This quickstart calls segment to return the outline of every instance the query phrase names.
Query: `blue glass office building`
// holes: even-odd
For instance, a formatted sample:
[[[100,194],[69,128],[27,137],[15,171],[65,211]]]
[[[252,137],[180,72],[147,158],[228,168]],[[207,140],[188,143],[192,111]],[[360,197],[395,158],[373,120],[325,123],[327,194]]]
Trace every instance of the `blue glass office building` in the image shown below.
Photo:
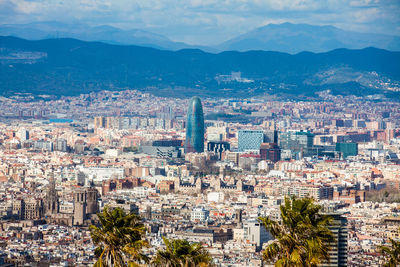
[[[261,145],[264,141],[264,131],[262,130],[239,130],[238,133],[238,152],[255,151],[259,151]]]
[[[193,97],[189,103],[187,117],[186,132],[185,149],[185,153],[197,152],[198,153],[204,152],[204,118],[202,106],[201,101],[199,97]]]

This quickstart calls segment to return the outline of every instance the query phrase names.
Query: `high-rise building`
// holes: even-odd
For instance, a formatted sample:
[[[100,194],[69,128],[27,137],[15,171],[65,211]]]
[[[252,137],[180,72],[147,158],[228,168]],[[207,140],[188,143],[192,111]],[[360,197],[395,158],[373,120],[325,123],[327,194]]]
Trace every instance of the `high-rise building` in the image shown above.
[[[202,106],[201,102],[199,97],[194,97],[190,100],[189,104],[187,116],[186,132],[185,149],[185,153],[195,152],[199,153],[204,152],[204,118]]]
[[[269,160],[273,162],[276,162],[280,160],[281,156],[281,151],[277,144],[275,143],[262,143],[260,147],[260,155],[262,160]]]
[[[55,150],[65,152],[67,151],[67,141],[64,139],[57,139],[55,145]]]
[[[46,140],[36,140],[33,145],[35,149],[39,150],[52,151],[53,151],[54,147],[53,142]]]
[[[271,235],[270,234],[266,229],[263,224],[257,221],[248,221],[243,224],[244,234],[244,239],[256,244],[257,250],[258,251],[262,250],[261,249],[263,244],[272,239]]]
[[[274,130],[265,130],[264,133],[264,142],[267,143],[276,143],[277,145],[278,141],[278,131]]]
[[[20,129],[18,133],[18,137],[19,137],[21,142],[23,142],[29,139],[29,131],[28,131],[25,129]]]
[[[157,118],[165,119],[170,120],[174,119],[175,115],[173,110],[172,107],[168,106],[163,106],[160,111],[160,112],[157,113]]]
[[[312,133],[303,131],[296,132],[293,131],[284,132],[279,134],[279,141],[278,139],[279,147],[283,150],[291,150],[291,157],[295,159],[299,159],[310,156],[318,154],[318,149],[313,146],[313,142],[314,136]]]
[[[340,152],[342,157],[345,158],[346,158],[349,156],[356,156],[358,153],[358,144],[356,143],[336,143],[336,151]]]
[[[105,118],[100,116],[96,117],[94,119],[94,127],[97,128],[104,128],[105,126]]]
[[[321,266],[326,267],[338,267],[347,266],[348,250],[348,238],[347,219],[342,214],[334,212],[336,213],[330,213],[326,214],[333,217],[333,221],[328,227],[332,232],[335,238],[335,241],[329,245],[329,249],[328,251],[330,259],[329,263],[327,262],[322,263]]]
[[[219,126],[209,126],[211,127],[207,127],[207,140],[210,142],[214,141],[215,142],[226,140],[226,138],[229,132],[227,127]]]
[[[227,142],[216,142],[212,141],[207,143],[207,151],[213,152],[217,154],[218,155],[218,159],[221,160],[222,156],[222,153],[225,151],[230,150],[230,144]]]
[[[260,130],[239,130],[238,133],[238,152],[255,151],[259,151],[261,145],[264,141],[264,131]]]

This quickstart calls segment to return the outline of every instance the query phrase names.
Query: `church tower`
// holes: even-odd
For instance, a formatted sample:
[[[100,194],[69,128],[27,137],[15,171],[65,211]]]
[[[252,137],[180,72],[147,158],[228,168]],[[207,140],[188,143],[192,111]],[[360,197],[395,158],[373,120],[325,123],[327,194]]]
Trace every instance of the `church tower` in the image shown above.
[[[241,227],[242,223],[242,209],[237,209],[235,212],[235,222],[238,227]]]
[[[73,224],[76,225],[83,225],[85,220],[87,219],[87,195],[84,188],[77,188],[74,192],[74,211]]]
[[[55,190],[55,185],[54,172],[52,171],[50,175],[49,183],[47,189],[45,199],[45,216],[50,216],[59,213],[59,201],[56,189]]]
[[[195,184],[196,188],[196,192],[201,193],[202,191],[202,185],[203,187],[202,181],[200,177],[198,177]]]
[[[99,211],[98,204],[98,193],[97,189],[93,188],[88,188],[86,189],[87,201],[87,214],[95,214]]]

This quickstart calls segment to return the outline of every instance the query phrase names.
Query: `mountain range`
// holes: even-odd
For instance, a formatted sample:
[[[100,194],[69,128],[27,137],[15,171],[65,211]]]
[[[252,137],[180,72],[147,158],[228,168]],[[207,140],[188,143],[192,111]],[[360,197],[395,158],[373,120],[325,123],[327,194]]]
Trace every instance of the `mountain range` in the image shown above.
[[[370,47],[374,47],[394,51],[400,51],[400,36],[395,36],[379,34],[363,33],[347,31],[331,26],[318,26],[314,25],[285,23],[279,24],[269,24],[238,36],[214,46],[189,45],[182,42],[175,42],[162,35],[138,29],[124,30],[114,27],[108,25],[104,25],[92,27],[82,23],[65,23],[49,21],[24,24],[8,24],[0,25],[0,36],[13,36],[31,40],[36,40],[54,38],[73,38],[85,41],[99,41],[111,44],[137,45],[169,50],[178,50],[188,48],[197,48],[209,52],[220,52],[229,50],[242,51],[258,50],[275,51],[290,53],[297,53],[305,51],[314,52],[326,52],[337,48],[359,49]]]
[[[234,50],[238,51],[259,50],[279,51],[290,53],[298,53],[303,51],[320,52],[324,52],[339,48],[358,49],[369,47],[373,47],[385,49],[393,51],[400,51],[400,36],[394,36],[379,34],[363,33],[347,31],[331,26],[319,26],[304,24],[298,24],[284,23],[282,24],[270,24],[256,29],[227,41],[217,46],[217,50]]]
[[[37,22],[26,24],[6,24],[0,25],[0,36],[13,36],[31,40],[37,40],[55,38],[73,38],[85,41],[99,41],[111,44],[147,46],[160,49],[175,50],[186,48],[194,48],[194,46],[179,42],[174,42],[162,35],[139,29],[123,30],[112,26],[106,25],[95,26],[93,27],[83,23],[63,23],[55,21],[46,21],[42,22]]]
[[[185,97],[196,95],[207,97],[223,96],[228,97],[245,97],[261,95],[289,95],[297,97],[314,96],[323,90],[329,90],[334,94],[352,94],[361,96],[379,94],[394,98],[400,99],[400,53],[374,48],[352,50],[346,49],[338,49],[323,53],[302,52],[294,55],[280,52],[263,51],[208,53],[198,49],[186,49],[175,51],[170,51],[131,45],[116,45],[99,42],[88,42],[67,38],[50,39],[34,41],[11,37],[0,37],[0,94],[7,95],[26,92],[35,94],[72,95],[102,90],[122,90],[127,88],[143,90],[154,94],[175,97]]]

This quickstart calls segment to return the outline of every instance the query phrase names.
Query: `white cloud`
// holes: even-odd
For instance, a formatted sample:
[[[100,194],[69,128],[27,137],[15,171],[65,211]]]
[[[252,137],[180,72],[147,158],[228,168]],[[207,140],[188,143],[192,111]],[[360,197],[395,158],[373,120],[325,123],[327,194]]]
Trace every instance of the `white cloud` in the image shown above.
[[[394,0],[116,0],[21,0],[0,0],[0,23],[23,23],[44,20],[57,20],[67,22],[81,21],[93,25],[107,24],[125,28],[136,28],[145,29],[168,36],[175,40],[201,44],[217,43],[224,40],[268,23],[280,23],[288,21],[293,23],[328,24],[340,26],[346,29],[369,30],[400,35],[399,29],[400,21],[400,0]]]

